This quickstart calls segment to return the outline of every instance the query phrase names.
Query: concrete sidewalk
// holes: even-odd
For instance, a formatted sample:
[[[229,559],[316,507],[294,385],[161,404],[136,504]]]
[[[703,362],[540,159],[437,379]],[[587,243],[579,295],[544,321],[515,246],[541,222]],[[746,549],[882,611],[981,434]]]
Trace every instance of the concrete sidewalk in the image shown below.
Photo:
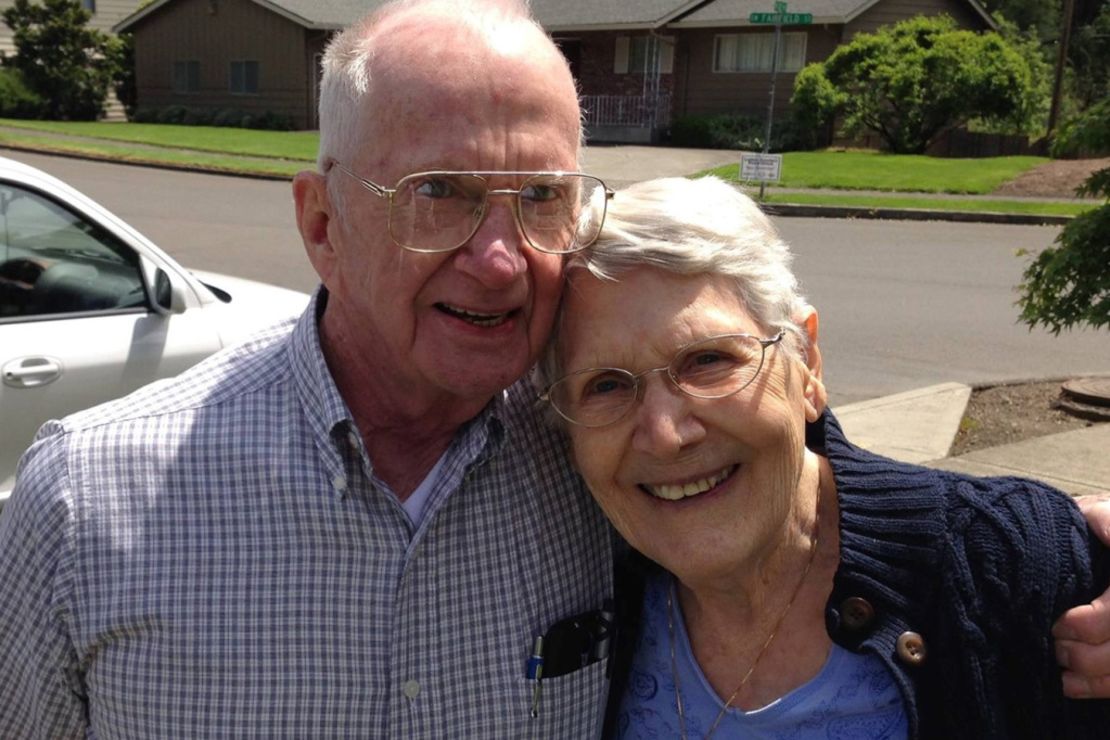
[[[1013,475],[1037,479],[1073,495],[1110,493],[1110,423],[1100,423],[1084,428],[975,451],[958,457],[947,457],[971,392],[969,385],[948,383],[834,408],[850,440],[862,447],[895,459],[980,476]]]

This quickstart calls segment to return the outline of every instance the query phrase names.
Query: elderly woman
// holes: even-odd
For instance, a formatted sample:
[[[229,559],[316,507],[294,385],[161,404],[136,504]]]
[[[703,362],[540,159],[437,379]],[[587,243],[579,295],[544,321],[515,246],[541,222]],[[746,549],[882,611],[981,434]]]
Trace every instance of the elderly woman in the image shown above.
[[[636,552],[621,585],[635,595],[634,626],[620,637],[635,650],[617,670],[609,734],[621,737],[924,738],[1107,737],[1110,701],[1072,701],[1063,696],[1049,630],[1056,616],[1103,590],[1110,561],[1067,496],[1036,483],[1013,478],[979,479],[908,465],[867,453],[849,443],[833,415],[823,410],[817,314],[799,296],[787,248],[751,200],[716,179],[645,182],[617,194],[598,244],[572,261],[556,337],[539,371],[544,397],[566,422],[577,464],[600,506]]]

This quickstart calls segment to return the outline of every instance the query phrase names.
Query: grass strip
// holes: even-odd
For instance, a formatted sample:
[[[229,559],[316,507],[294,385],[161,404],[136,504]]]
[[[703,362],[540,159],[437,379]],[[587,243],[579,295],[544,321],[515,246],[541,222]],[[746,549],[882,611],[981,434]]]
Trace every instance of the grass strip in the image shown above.
[[[783,156],[781,187],[800,188],[857,189],[888,191],[966,194],[988,194],[1023,172],[1049,160],[1043,157],[1027,156],[1012,156],[969,159],[938,158],[921,155],[898,155],[875,152],[829,151],[818,152],[787,152]],[[700,172],[698,176],[710,174],[739,183],[739,162]]]
[[[1099,206],[1099,202],[1083,203],[1066,203],[1018,200],[921,198],[892,196],[820,194],[816,193],[771,193],[764,199],[770,203],[809,205],[842,206],[869,208],[897,208],[948,211],[1004,213],[1061,216],[1074,216]]]
[[[111,122],[31,121],[0,118],[0,126],[58,134],[132,143],[175,149],[184,149],[263,158],[282,159],[311,162],[316,159],[319,137],[316,132],[285,132],[221,127]]]
[[[137,149],[105,143],[57,139],[52,137],[16,134],[0,130],[0,146],[4,145],[32,149],[46,153],[52,152],[83,155],[104,160],[188,166],[220,173],[286,176],[290,177],[306,167],[306,163],[264,159],[255,159],[164,149]]]

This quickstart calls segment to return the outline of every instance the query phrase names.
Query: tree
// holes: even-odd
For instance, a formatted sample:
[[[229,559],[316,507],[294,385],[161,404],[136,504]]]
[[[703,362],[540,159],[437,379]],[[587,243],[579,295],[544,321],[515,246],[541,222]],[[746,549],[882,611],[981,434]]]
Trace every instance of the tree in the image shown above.
[[[800,122],[819,127],[837,119],[848,136],[871,130],[879,135],[890,152],[921,153],[943,133],[975,119],[1014,130],[1031,130],[1047,93],[1048,69],[1038,55],[1025,54],[997,33],[977,33],[957,28],[954,21],[946,16],[915,17],[861,36],[838,48],[826,61],[808,65],[796,78],[792,103]]]
[[[45,115],[50,118],[88,120],[97,118],[103,111],[106,94],[112,81],[115,56],[111,54],[109,36],[86,25],[91,15],[75,0],[42,0],[41,4],[27,0],[15,0],[13,6],[2,13],[3,20],[12,30],[16,55],[12,58],[4,58],[4,64],[18,70],[29,88],[44,99],[46,106]]]
[[[1103,205],[1076,217],[1063,228],[1054,245],[1039,253],[1024,271],[1018,303],[1021,310],[1020,319],[1032,328],[1041,325],[1056,334],[1077,325],[1088,325],[1093,328],[1110,327],[1110,166],[1093,173],[1079,190],[1080,194],[1100,196],[1105,200]],[[1103,153],[1110,152],[1110,98],[1105,98],[1065,128],[1054,147],[1056,151]]]

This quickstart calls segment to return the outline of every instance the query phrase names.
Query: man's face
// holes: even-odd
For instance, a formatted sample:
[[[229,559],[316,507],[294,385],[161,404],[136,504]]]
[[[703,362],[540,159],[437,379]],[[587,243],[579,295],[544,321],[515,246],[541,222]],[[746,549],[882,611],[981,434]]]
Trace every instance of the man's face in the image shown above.
[[[328,178],[341,178],[343,218],[332,220],[327,233],[336,255],[336,269],[324,279],[330,293],[327,312],[340,323],[345,341],[356,343],[359,356],[419,398],[487,399],[526,373],[548,337],[561,288],[562,258],[529,248],[512,213],[512,197],[492,196],[484,222],[466,245],[450,253],[422,254],[403,250],[388,236],[388,202],[362,189],[356,181],[333,168]],[[570,77],[551,62],[487,51],[456,52],[450,42],[410,55],[405,64],[382,68],[362,124],[367,134],[353,160],[343,164],[362,176],[390,188],[404,175],[427,170],[572,170],[576,169],[578,107]],[[489,182],[492,188],[519,187],[521,178],[495,177]]]

